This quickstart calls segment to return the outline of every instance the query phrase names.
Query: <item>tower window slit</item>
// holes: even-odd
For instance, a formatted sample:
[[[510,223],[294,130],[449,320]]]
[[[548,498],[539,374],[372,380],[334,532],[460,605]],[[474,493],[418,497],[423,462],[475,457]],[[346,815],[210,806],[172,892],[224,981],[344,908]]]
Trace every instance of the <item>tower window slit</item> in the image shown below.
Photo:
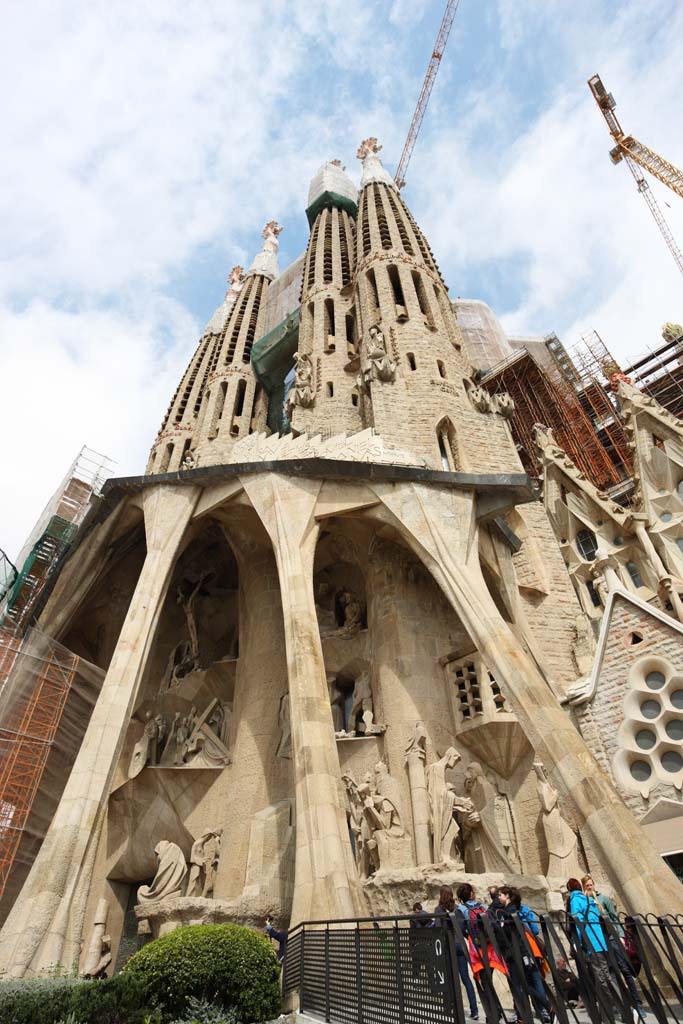
[[[352,404],[354,407],[358,407],[359,401],[359,396],[357,392],[352,392],[351,396],[351,400]]]
[[[446,373],[445,366],[442,360],[437,360],[437,366],[440,377],[444,379],[446,378]]]
[[[238,381],[238,383],[235,400],[234,415],[237,416],[241,416],[243,412],[246,389],[246,381],[242,379]]]
[[[246,336],[243,356],[242,358],[245,363],[249,362],[252,345],[254,340],[261,297],[264,285],[262,278],[259,282],[257,290],[255,294],[250,317],[249,325]]]
[[[382,200],[381,193],[377,185],[372,185],[375,207],[382,248],[389,249],[392,247],[391,236]]]
[[[258,411],[258,407],[262,392],[262,388],[261,384],[257,382],[254,389],[252,408],[252,413],[250,418],[249,433],[253,432],[255,425],[255,421]]]
[[[420,311],[426,319],[431,320],[431,315],[426,294],[421,276],[418,272],[412,271],[412,278]]]
[[[377,310],[379,310],[380,304],[375,274],[373,268],[367,271],[367,279],[370,289],[370,296]]]
[[[394,265],[390,265],[388,268],[388,275],[393,289],[395,304],[405,309],[406,304],[401,283],[398,267]]]
[[[362,226],[362,232],[363,254],[366,255],[370,253],[371,249],[370,227],[367,212],[367,190],[365,190],[361,198],[360,222]]]
[[[307,285],[309,289],[313,287],[315,276],[315,263],[317,248],[317,242],[319,231],[321,217],[319,216],[316,220],[309,244],[308,255],[308,262]]]
[[[350,271],[349,248],[347,233],[348,228],[347,223],[347,215],[345,214],[339,228],[339,235],[342,277],[342,286],[349,284],[351,279]]]
[[[334,387],[333,382],[327,382],[326,387],[326,396],[331,399],[334,395]]]
[[[438,438],[440,455],[443,469],[447,471],[451,470],[448,454],[446,440],[442,431],[439,431]]]
[[[327,340],[329,336],[335,336],[335,324],[334,301],[330,298],[324,299],[325,325],[325,346],[327,349]]]
[[[330,283],[333,279],[332,235],[332,210],[325,211],[326,218],[324,240],[323,263],[323,279],[324,283]]]
[[[411,352],[407,352],[407,358],[408,364],[411,371],[416,371],[416,362],[415,355]]]
[[[246,286],[242,289],[240,305],[234,320],[227,353],[226,354],[225,365],[232,363],[234,356],[237,342],[240,332],[246,309],[251,292],[251,288]]]
[[[414,250],[407,231],[404,220],[395,197],[392,191],[388,189],[386,193],[394,215],[403,247],[407,254],[414,255]]]

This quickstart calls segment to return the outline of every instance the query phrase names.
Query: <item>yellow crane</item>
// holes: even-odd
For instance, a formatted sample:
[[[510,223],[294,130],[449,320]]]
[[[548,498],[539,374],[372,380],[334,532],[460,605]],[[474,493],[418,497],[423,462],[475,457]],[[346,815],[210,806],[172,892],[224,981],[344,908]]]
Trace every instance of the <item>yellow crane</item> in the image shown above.
[[[614,164],[625,161],[636,182],[637,188],[645,200],[674,259],[679,270],[683,275],[683,255],[674,238],[654,195],[640,169],[644,168],[683,199],[683,172],[678,168],[630,135],[625,134],[614,112],[616,105],[613,95],[606,90],[600,76],[596,74],[588,80],[588,85],[605,120],[616,145],[610,152],[610,158]]]

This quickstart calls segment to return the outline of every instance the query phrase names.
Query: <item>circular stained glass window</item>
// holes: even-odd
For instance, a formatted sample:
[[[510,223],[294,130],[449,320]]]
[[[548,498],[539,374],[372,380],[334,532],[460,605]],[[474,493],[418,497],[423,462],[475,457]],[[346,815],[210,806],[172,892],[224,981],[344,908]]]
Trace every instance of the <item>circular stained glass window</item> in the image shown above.
[[[666,723],[665,730],[667,735],[671,740],[678,741],[683,740],[683,720],[678,719],[674,719]]]
[[[664,674],[658,671],[654,671],[647,674],[645,681],[648,688],[652,690],[658,690],[662,688],[666,680]]]
[[[680,771],[683,767],[683,756],[675,751],[666,751],[661,757],[661,762],[662,766],[667,772],[674,773]]]
[[[652,773],[651,767],[647,762],[638,760],[634,762],[630,765],[630,771],[632,776],[636,781],[641,782],[647,781],[650,777]]]
[[[650,750],[655,746],[656,740],[655,734],[650,729],[642,729],[637,732],[635,737],[636,743],[642,750]]]
[[[660,517],[662,522],[669,523],[672,519],[672,513],[670,512],[663,512]]]
[[[678,709],[683,710],[683,690],[676,690],[671,694],[670,699],[673,706]]]
[[[648,719],[655,719],[660,714],[661,708],[660,704],[654,700],[646,700],[641,704],[640,709],[644,717]]]

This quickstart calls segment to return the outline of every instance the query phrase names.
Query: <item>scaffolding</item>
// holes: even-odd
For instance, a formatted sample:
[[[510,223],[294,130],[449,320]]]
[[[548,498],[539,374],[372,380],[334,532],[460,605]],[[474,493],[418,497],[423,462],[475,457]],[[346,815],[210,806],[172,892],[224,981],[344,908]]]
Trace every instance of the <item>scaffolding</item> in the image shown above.
[[[111,473],[114,464],[110,459],[84,446],[70,467],[64,479],[44,510],[17,559],[18,569],[0,607],[0,625],[12,624],[21,629],[26,627],[36,613],[39,600],[48,582],[55,574],[72,543],[94,495],[99,494],[105,480]],[[0,601],[4,597],[0,590]]]
[[[623,466],[629,475],[633,469],[633,458],[619,410],[614,398],[611,382],[615,375],[623,373],[620,366],[596,330],[592,329],[581,335],[581,343],[572,350],[572,360],[579,373],[580,383],[577,387],[577,393],[591,419],[600,438],[615,464]]]
[[[677,337],[666,341],[655,349],[648,348],[646,354],[640,356],[629,366],[623,372],[646,394],[650,396],[675,416],[683,418],[683,333]]]
[[[18,627],[0,628],[0,900],[5,895],[10,879],[13,896],[18,891],[49,825],[86,727],[104,674],[38,630],[29,628],[22,636]],[[3,899],[3,917],[9,908]],[[71,709],[65,716],[68,701]],[[21,846],[22,856],[16,863]]]
[[[511,428],[524,468],[535,477],[542,472],[533,439],[533,426],[539,423],[551,428],[557,442],[568,454],[573,461],[599,489],[615,494],[625,491],[629,485],[629,464],[616,464],[600,438],[593,422],[580,397],[578,380],[572,385],[568,366],[560,366],[550,344],[554,336],[546,338],[546,351],[551,358],[544,357],[542,366],[526,347],[499,363],[481,378],[481,384],[492,394],[508,392],[514,401],[515,410],[511,419]]]

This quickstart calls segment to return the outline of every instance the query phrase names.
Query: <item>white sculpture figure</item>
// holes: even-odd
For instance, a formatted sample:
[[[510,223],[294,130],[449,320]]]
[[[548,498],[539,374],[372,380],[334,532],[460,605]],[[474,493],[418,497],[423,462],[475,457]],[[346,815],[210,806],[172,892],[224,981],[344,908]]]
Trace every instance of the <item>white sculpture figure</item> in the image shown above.
[[[105,934],[106,923],[108,912],[108,903],[106,899],[99,899],[93,922],[91,935],[81,971],[79,973],[81,977],[90,978],[102,977],[111,960],[111,943],[110,936]]]
[[[473,873],[482,873],[492,871],[511,873],[515,870],[504,852],[502,840],[497,828],[495,810],[495,790],[485,776],[481,765],[473,761],[465,771],[465,789],[473,807],[466,817],[464,824],[468,834],[469,841],[466,847],[466,871]]]
[[[286,400],[288,414],[291,418],[291,412],[294,406],[299,406],[305,408],[309,407],[313,404],[315,396],[315,390],[313,378],[313,366],[309,355],[304,353],[296,353],[294,357],[295,363],[295,372],[293,385],[288,394]]]
[[[292,755],[290,705],[289,693],[285,692],[280,700],[279,715],[280,738],[276,752],[276,756],[286,759],[290,759]]]
[[[196,457],[194,453],[190,450],[188,450],[185,455],[182,462],[182,470],[190,470],[195,468],[197,463]]]
[[[426,771],[430,810],[433,851],[433,863],[443,863],[459,868],[464,867],[455,844],[460,830],[455,815],[456,810],[471,812],[471,803],[468,799],[457,796],[453,784],[446,781],[445,775],[447,770],[453,770],[461,759],[455,748],[449,747],[442,758],[429,766]]]
[[[383,732],[382,728],[374,723],[374,710],[370,676],[367,671],[363,671],[355,681],[350,718],[350,730],[354,730],[361,735],[370,735]]]
[[[139,775],[149,761],[155,764],[157,757],[157,743],[160,731],[158,718],[152,718],[151,713],[147,712],[142,736],[139,741],[135,744],[128,770],[128,777],[132,779]]]
[[[328,691],[332,715],[333,727],[336,735],[346,735],[344,724],[344,711],[345,697],[339,690],[336,685],[336,674],[330,672],[327,676]]]
[[[206,897],[213,891],[220,852],[222,829],[205,833],[193,844],[190,857],[190,869],[186,895]]]
[[[550,878],[580,878],[583,870],[579,863],[577,838],[571,827],[564,819],[559,808],[559,795],[548,779],[544,765],[540,762],[534,762],[533,766],[537,779],[537,790],[543,813],[543,826],[549,855],[549,859],[546,876]]]
[[[377,324],[369,328],[366,346],[366,361],[362,370],[363,381],[366,386],[372,379],[384,382],[394,382],[396,371],[396,363],[388,354],[386,343],[383,332]]]
[[[399,783],[389,774],[387,764],[381,760],[375,767],[375,789],[379,800],[376,804],[376,808],[380,813],[384,822],[384,828],[389,834],[399,837],[404,836],[403,817],[401,810],[400,791]]]
[[[187,874],[187,867],[183,853],[177,844],[162,839],[154,849],[158,862],[157,870],[151,885],[138,888],[137,899],[138,903],[143,905],[158,902],[183,895],[183,888]]]
[[[222,767],[232,762],[230,752],[222,737],[226,723],[229,731],[230,718],[229,705],[224,705],[215,698],[204,710],[201,715],[197,715],[195,706],[186,720],[189,733],[185,748],[185,756],[193,755],[188,762],[193,767]]]
[[[342,777],[347,795],[347,803],[349,814],[349,826],[353,839],[354,850],[359,876],[363,881],[379,870],[379,860],[377,852],[377,844],[373,837],[373,825],[368,821],[365,811],[365,801],[370,795],[372,789],[368,780],[360,787],[351,773],[345,773]]]

